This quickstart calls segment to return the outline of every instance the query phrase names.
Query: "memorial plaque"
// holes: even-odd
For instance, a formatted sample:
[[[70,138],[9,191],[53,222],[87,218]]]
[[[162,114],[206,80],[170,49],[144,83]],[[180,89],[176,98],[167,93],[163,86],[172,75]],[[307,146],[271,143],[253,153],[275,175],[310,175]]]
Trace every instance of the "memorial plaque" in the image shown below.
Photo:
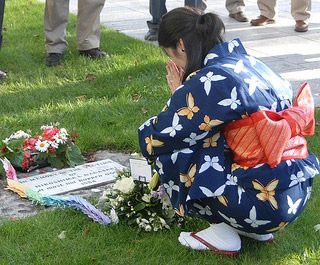
[[[18,179],[20,183],[27,186],[31,189],[39,192],[43,195],[55,195],[65,193],[67,192],[95,186],[114,182],[118,171],[127,169],[125,167],[109,159],[105,159],[107,160],[102,160],[91,163],[87,163],[73,168],[68,168],[34,176],[22,179]]]

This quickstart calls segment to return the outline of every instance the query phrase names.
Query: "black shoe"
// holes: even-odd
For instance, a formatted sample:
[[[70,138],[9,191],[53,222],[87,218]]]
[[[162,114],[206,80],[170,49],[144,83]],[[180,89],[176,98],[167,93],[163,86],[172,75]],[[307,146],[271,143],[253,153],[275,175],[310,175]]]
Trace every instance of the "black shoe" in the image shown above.
[[[105,57],[109,57],[109,55],[105,52],[98,48],[92,48],[94,49],[84,50],[79,50],[80,55],[82,55],[88,57],[92,59],[97,59]]]
[[[7,76],[5,72],[1,71],[0,72],[0,80],[6,79]]]
[[[62,54],[60,53],[48,53],[46,57],[46,65],[51,67],[52,66],[56,66],[61,64],[62,56]]]
[[[158,30],[155,28],[153,28],[149,30],[146,34],[144,38],[145,40],[150,41],[157,41],[158,39]]]

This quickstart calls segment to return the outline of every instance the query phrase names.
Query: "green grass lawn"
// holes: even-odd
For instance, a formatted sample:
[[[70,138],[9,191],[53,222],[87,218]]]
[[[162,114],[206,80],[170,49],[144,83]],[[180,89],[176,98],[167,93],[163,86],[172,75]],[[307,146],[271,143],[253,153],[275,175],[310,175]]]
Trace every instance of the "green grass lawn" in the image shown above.
[[[102,29],[101,38],[101,47],[111,55],[111,60],[92,61],[78,56],[76,45],[75,26],[76,18],[71,15],[68,30],[69,47],[64,57],[64,63],[62,67],[50,68],[44,65],[45,51],[44,47],[43,22],[44,5],[35,0],[6,0],[4,43],[0,56],[0,69],[8,72],[8,79],[0,84],[0,139],[5,138],[18,129],[38,131],[41,125],[59,121],[61,125],[69,130],[74,129],[79,133],[78,144],[83,151],[89,151],[107,148],[131,152],[138,151],[137,129],[140,124],[160,111],[170,95],[165,78],[165,68],[166,56],[155,46],[135,40],[114,31]],[[15,221],[6,221],[0,224],[0,265],[47,264],[227,264],[320,264],[320,232],[314,232],[313,226],[320,223],[320,183],[316,178],[310,202],[305,211],[297,221],[284,230],[277,233],[275,244],[263,244],[244,239],[242,252],[238,260],[217,256],[207,252],[190,251],[180,246],[177,239],[180,229],[176,228],[166,233],[141,233],[124,225],[102,226],[93,222],[79,212],[72,210],[43,211],[37,216]],[[316,135],[309,139],[310,150],[320,156],[320,134],[318,125]],[[207,226],[197,219],[187,225],[186,230],[197,230]],[[57,237],[62,231],[66,231],[66,238],[61,240]],[[85,77],[89,74],[97,75],[95,80],[89,80]],[[317,120],[320,121],[320,111],[317,110]]]
[[[59,121],[62,126],[69,130],[73,128],[79,133],[79,138],[77,143],[83,151],[107,148],[134,151],[138,151],[137,127],[150,117],[156,115],[165,104],[170,94],[165,81],[165,65],[166,57],[162,51],[153,45],[139,41],[113,31],[102,29],[101,36],[101,48],[110,54],[111,59],[94,61],[78,55],[76,44],[76,17],[71,15],[68,30],[69,48],[65,54],[62,67],[48,68],[44,63],[45,53],[43,27],[43,19],[44,5],[35,0],[25,1],[9,0],[6,7],[4,25],[4,41],[0,59],[0,69],[8,73],[9,78],[0,84],[0,138],[6,137],[15,131],[21,129],[26,130],[39,131],[42,124]],[[89,80],[85,77],[89,74],[97,75],[95,80]]]

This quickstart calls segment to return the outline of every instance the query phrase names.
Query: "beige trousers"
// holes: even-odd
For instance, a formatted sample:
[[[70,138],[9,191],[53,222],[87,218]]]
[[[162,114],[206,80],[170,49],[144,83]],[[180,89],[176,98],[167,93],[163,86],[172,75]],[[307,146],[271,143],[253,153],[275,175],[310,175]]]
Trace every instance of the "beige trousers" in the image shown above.
[[[229,14],[234,14],[240,12],[244,12],[245,8],[245,5],[244,0],[226,0],[226,1],[225,5],[227,10],[228,10]]]
[[[68,22],[69,10],[69,0],[46,0],[44,19],[44,31],[46,39],[45,46],[48,53],[63,53],[68,46],[66,32],[66,27]],[[78,0],[77,29],[77,46],[78,50],[86,50],[100,47],[100,14],[106,0]]]
[[[298,20],[302,20],[306,21],[310,18],[311,14],[311,0],[291,0],[291,14],[293,18],[297,21]],[[276,0],[258,0],[258,7],[260,11],[261,15],[262,15],[269,18],[269,19],[273,19],[277,17],[278,5],[278,1]]]

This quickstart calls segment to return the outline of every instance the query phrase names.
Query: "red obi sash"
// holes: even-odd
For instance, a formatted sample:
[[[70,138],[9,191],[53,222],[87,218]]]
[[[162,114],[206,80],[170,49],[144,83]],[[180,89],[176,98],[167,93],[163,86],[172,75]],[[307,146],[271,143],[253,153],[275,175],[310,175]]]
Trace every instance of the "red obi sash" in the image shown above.
[[[268,111],[261,111],[253,113],[249,117],[229,123],[224,130],[225,140],[233,152],[234,156],[234,162],[242,166],[253,167],[258,164],[263,163],[268,163],[271,168],[279,164],[282,160],[286,160],[296,158],[306,158],[308,155],[307,143],[304,136],[310,136],[314,134],[315,127],[314,110],[314,103],[311,91],[308,83],[304,83],[299,90],[297,97],[292,107],[280,112]]]

